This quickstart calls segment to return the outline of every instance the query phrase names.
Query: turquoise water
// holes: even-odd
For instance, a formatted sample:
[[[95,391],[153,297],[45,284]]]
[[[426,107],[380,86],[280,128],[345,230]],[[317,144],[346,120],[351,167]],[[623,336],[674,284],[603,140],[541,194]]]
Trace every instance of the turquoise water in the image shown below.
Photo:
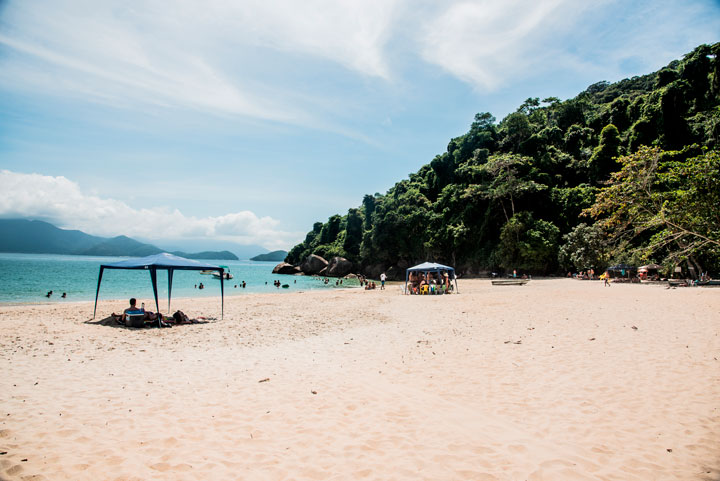
[[[94,301],[100,265],[122,260],[127,258],[57,255],[0,253],[0,303]],[[300,290],[336,288],[334,278],[327,286],[319,279],[306,276],[273,275],[272,270],[276,263],[246,261],[208,260],[204,263],[227,266],[234,278],[225,282],[225,296],[236,296],[251,293],[279,293],[296,292]],[[149,304],[154,304],[151,282],[148,270],[104,270],[99,300],[138,298]],[[211,297],[220,295],[220,281],[209,275],[203,275],[196,271],[174,271],[172,297]],[[167,305],[167,276],[165,271],[158,271],[158,294],[161,308]],[[290,285],[289,289],[276,288],[273,284],[274,279]],[[354,280],[343,280],[343,287],[356,287],[359,283]],[[194,287],[202,282],[206,288],[201,290]],[[54,293],[49,300],[45,295],[51,289]],[[246,283],[246,289],[241,287],[243,279]],[[66,299],[60,298],[65,291]]]

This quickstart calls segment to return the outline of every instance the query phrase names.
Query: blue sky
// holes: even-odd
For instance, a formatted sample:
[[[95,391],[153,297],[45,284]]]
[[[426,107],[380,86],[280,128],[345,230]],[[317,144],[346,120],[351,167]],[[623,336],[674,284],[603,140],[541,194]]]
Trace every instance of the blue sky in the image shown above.
[[[529,97],[571,98],[596,81],[613,81],[654,71],[702,44],[720,41],[720,2],[716,1],[441,1],[230,1],[0,1],[0,217],[34,217],[98,235],[127,235],[178,246],[207,239],[287,249],[302,239],[313,223],[360,205],[363,194],[382,192],[444,151],[450,139],[466,132],[476,112],[491,112],[499,121]]]

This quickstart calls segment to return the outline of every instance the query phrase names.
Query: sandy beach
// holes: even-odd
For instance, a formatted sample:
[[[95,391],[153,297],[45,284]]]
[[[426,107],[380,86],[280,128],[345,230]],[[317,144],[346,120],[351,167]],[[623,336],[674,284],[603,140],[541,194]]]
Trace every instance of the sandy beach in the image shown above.
[[[224,320],[165,329],[129,329],[90,323],[92,303],[0,306],[0,480],[196,480],[200,479],[283,480],[357,479],[402,480],[719,480],[720,468],[720,289],[617,285],[605,289],[600,281],[535,280],[523,287],[493,287],[488,280],[461,280],[459,296],[403,296],[397,284],[383,291],[341,290],[238,296],[226,300]],[[176,299],[172,306],[194,316],[220,317],[220,299]],[[126,301],[100,301],[98,319],[123,310]]]

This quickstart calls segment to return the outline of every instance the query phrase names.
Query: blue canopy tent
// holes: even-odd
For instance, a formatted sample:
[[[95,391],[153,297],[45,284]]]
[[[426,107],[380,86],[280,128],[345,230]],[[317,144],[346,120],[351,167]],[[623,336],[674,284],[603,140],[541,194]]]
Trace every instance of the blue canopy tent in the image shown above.
[[[422,272],[424,273],[447,272],[455,282],[455,292],[459,293],[457,285],[457,279],[455,275],[455,271],[453,267],[451,267],[435,263],[427,262],[406,269],[405,294],[409,293],[408,292],[407,286],[410,272]]]
[[[620,264],[611,266],[606,269],[610,274],[611,277],[628,277],[634,276],[637,272],[637,268],[626,264]],[[619,276],[616,274],[620,274]]]
[[[175,270],[211,270],[220,272],[221,302],[221,315],[224,315],[224,297],[223,268],[218,266],[207,264],[166,253],[162,253],[141,258],[130,259],[109,264],[102,264],[100,268],[98,280],[93,318],[95,317],[100,286],[104,269],[114,269],[149,270],[157,309],[158,313],[160,311],[158,302],[157,281],[157,270],[167,270],[168,274],[168,311],[169,313],[172,287],[173,274]]]

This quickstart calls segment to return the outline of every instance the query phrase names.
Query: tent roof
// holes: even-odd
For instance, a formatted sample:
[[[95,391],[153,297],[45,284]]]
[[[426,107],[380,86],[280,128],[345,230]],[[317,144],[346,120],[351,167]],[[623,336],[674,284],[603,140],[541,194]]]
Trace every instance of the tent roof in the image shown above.
[[[147,269],[151,267],[158,269],[198,270],[221,270],[219,266],[207,264],[166,253],[158,254],[139,258],[129,259],[113,263],[101,265],[101,268],[120,269]]]
[[[435,263],[426,262],[409,268],[408,267],[407,271],[415,271],[432,272],[446,270],[450,271],[454,271],[455,268]]]
[[[642,266],[638,269],[641,270],[658,270],[663,268],[663,266],[656,264],[651,264],[643,266]]]

